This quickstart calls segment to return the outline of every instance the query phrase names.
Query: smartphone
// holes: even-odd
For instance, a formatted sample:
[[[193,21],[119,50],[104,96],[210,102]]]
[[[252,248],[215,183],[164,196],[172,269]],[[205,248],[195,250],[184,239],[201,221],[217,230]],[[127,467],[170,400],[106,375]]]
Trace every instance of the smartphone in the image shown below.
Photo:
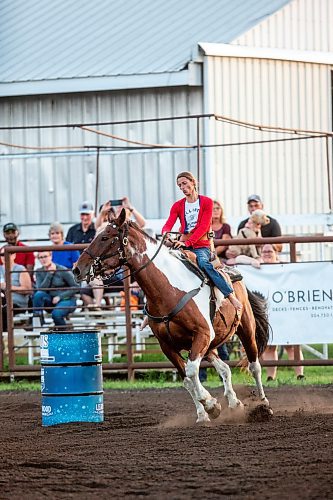
[[[123,204],[123,200],[121,199],[118,199],[114,200],[109,200],[112,207],[119,206],[121,206]]]

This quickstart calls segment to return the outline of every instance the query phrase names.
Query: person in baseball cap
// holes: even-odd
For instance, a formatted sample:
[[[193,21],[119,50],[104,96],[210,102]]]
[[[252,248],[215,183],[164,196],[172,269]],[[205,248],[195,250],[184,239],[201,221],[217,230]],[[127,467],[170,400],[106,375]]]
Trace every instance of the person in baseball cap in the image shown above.
[[[6,242],[5,245],[14,246],[18,246],[22,247],[26,246],[19,240],[19,229],[17,225],[12,222],[7,222],[3,227],[3,235]],[[33,275],[33,271],[35,262],[35,258],[33,252],[22,253],[18,252],[16,253],[15,262],[17,264],[22,265],[29,271],[31,278]]]
[[[88,201],[83,201],[79,208],[79,213],[82,214],[90,214],[94,213],[94,208],[92,203]]]
[[[93,220],[94,214],[94,210],[93,203],[89,201],[83,201],[79,207],[79,211],[81,222],[70,227],[67,233],[66,237],[66,241],[76,244],[83,243],[90,243],[94,238],[96,233],[95,226]]]
[[[265,214],[270,223],[263,224],[261,228],[261,233],[262,237],[276,237],[281,236],[281,228],[277,220],[273,218],[269,215]],[[257,194],[252,194],[247,197],[247,204],[248,210],[251,216],[255,211],[262,211],[264,206],[261,196]],[[249,219],[248,217],[241,221],[238,227],[237,232],[244,228]],[[281,251],[283,245],[279,245],[280,251]]]

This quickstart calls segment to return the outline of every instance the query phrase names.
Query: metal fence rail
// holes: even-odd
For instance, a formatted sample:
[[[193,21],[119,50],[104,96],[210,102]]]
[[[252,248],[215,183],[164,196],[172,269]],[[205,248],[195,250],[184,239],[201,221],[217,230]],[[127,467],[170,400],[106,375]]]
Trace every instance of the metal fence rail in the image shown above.
[[[37,376],[41,368],[30,355],[26,364],[18,364],[16,359],[18,347],[15,343],[17,328],[14,321],[11,283],[10,258],[10,253],[21,253],[56,250],[83,250],[88,245],[80,244],[59,246],[47,245],[21,247],[11,246],[5,247],[5,277],[7,286],[6,291],[8,333],[2,332],[2,311],[0,307],[0,376],[13,378],[17,376]],[[104,362],[103,367],[104,372],[108,373],[117,371],[126,372],[129,380],[133,379],[136,371],[152,369],[156,370],[175,369],[169,361],[136,361],[135,356],[145,352],[149,353],[149,349],[144,349],[135,336],[139,325],[133,321],[133,312],[130,301],[131,284],[128,277],[124,281],[124,292],[125,304],[123,314],[123,340],[121,353],[125,359],[119,362]],[[319,236],[284,236],[276,238],[266,238],[246,239],[247,244],[283,243],[289,246],[290,262],[297,262],[297,245],[304,243],[333,243],[333,236]],[[295,360],[262,361],[262,366],[333,366],[333,359],[321,359],[301,360],[295,349]],[[99,325],[101,332],[109,332],[108,347],[113,351],[119,345],[112,337],[113,327],[115,331],[119,326],[112,316],[117,306],[105,306],[105,312],[101,314],[101,324]],[[75,324],[73,329],[80,329],[91,328],[91,319],[87,320],[90,312],[86,312],[86,316],[82,316],[82,323]],[[215,240],[218,245],[244,244],[244,239],[233,239],[231,240]],[[26,337],[28,348],[32,349],[32,344],[28,343],[34,335],[27,332]],[[8,343],[8,355],[4,351],[4,343],[7,337]],[[229,366],[237,366],[239,361],[228,361]],[[202,366],[210,366],[208,362],[203,362]],[[33,339],[38,341],[38,332]],[[157,344],[154,344],[155,353]],[[140,311],[138,311],[138,319],[140,316]]]

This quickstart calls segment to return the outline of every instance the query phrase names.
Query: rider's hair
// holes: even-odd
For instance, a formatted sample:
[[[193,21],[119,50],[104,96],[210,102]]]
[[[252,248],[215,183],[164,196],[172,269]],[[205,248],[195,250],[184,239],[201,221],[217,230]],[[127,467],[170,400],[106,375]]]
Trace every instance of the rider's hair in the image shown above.
[[[180,172],[177,176],[176,182],[177,181],[178,183],[178,179],[182,177],[184,177],[193,182],[196,190],[197,190],[197,181],[196,179],[191,172],[187,171],[183,171],[185,172]]]

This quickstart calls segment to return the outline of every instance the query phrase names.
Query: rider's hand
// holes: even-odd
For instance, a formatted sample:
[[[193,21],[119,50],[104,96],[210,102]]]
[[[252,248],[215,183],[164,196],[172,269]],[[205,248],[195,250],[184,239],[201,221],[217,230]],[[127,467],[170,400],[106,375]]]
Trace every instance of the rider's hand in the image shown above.
[[[185,243],[181,241],[175,241],[173,245],[175,249],[185,248]]]

